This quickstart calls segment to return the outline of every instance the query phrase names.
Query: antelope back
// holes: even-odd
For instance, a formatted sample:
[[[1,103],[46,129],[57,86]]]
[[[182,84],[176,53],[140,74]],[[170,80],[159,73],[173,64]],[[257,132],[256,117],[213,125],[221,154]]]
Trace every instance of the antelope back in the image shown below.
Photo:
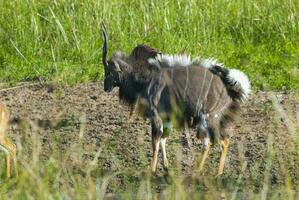
[[[132,65],[133,69],[133,74],[134,72],[135,78],[139,81],[148,81],[146,80],[150,77],[152,69],[151,70],[152,65],[150,64],[148,60],[156,58],[159,54],[162,54],[159,51],[146,45],[137,45],[132,51],[129,57],[129,61]]]

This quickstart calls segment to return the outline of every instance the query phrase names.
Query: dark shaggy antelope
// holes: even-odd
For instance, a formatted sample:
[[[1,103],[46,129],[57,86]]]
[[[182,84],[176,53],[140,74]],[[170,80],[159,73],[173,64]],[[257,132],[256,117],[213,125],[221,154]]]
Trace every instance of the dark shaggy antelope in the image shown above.
[[[152,49],[145,46],[139,46],[132,51],[131,55],[127,57],[122,53],[115,53],[108,63],[106,59],[107,51],[107,35],[105,29],[103,29],[104,38],[105,40],[103,48],[103,63],[105,67],[105,76],[104,87],[105,91],[109,92],[115,87],[119,87],[119,98],[130,105],[134,105],[138,98],[144,100],[140,102],[145,108],[142,114],[146,117],[150,119],[152,130],[152,142],[153,154],[151,167],[154,173],[156,169],[159,147],[161,143],[163,158],[163,165],[166,170],[168,167],[168,162],[166,154],[166,141],[171,129],[170,123],[181,128],[186,124],[197,129],[198,136],[202,138],[205,149],[199,168],[200,172],[202,170],[210,148],[210,144],[219,142],[222,146],[218,176],[223,173],[225,158],[228,150],[229,140],[226,130],[228,125],[239,111],[241,102],[246,100],[250,92],[250,84],[246,75],[238,70],[230,70],[219,64],[214,59],[200,60],[191,60],[190,57],[183,55],[164,55]],[[136,53],[142,62],[135,62],[133,58]]]
[[[129,106],[131,111],[130,116],[132,115],[139,97],[140,97],[139,93],[144,89],[141,83],[135,81],[137,77],[137,74],[139,74],[138,78],[143,79],[148,76],[146,74],[140,75],[139,71],[143,71],[145,69],[151,67],[147,59],[154,58],[161,53],[155,49],[145,45],[139,45],[134,48],[129,56],[124,53],[120,51],[115,52],[112,56],[108,63],[107,58],[107,47],[108,49],[107,40],[107,35],[105,26],[103,25],[104,42],[103,51],[103,57],[102,59],[104,67],[105,76],[104,85],[104,90],[109,93],[115,87],[119,87],[119,97],[121,101]],[[134,72],[132,71],[134,67]],[[144,75],[145,77],[140,77]]]
[[[7,137],[8,126],[9,126],[10,115],[9,111],[4,103],[0,102],[0,149],[1,149],[5,152],[6,156],[6,176],[9,177],[10,177],[11,173],[10,175],[11,167],[10,168],[11,160],[11,156],[13,160],[13,168],[16,175],[17,175],[17,171],[16,166],[17,162],[16,157],[16,147]]]

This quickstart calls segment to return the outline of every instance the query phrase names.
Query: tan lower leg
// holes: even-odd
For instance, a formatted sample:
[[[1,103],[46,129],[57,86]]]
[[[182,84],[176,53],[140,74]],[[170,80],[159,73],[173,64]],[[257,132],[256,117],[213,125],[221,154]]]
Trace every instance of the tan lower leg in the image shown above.
[[[225,140],[221,140],[220,142],[222,146],[222,150],[221,154],[219,167],[218,174],[219,175],[223,174],[224,170],[225,159],[228,151],[229,141],[229,139],[223,139]]]
[[[153,142],[153,150],[152,165],[152,172],[155,172],[157,167],[158,156],[160,141],[160,139],[155,139]]]
[[[161,145],[163,157],[163,164],[164,168],[165,168],[167,169],[169,165],[166,153],[166,142],[167,138],[161,138]]]
[[[203,169],[204,165],[209,153],[210,148],[210,144],[208,144],[205,149],[203,155],[202,159],[201,160],[199,167],[199,171],[200,173]]]

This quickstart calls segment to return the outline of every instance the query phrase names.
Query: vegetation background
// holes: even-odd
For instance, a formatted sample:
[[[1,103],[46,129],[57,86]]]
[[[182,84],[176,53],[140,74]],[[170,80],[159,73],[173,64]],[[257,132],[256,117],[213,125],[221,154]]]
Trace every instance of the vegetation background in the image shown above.
[[[101,22],[105,22],[109,35],[109,55],[118,49],[128,53],[138,44],[146,44],[167,53],[183,52],[194,57],[213,57],[228,67],[242,69],[252,82],[254,91],[298,91],[299,87],[299,0],[217,0],[146,0],[0,0],[0,82],[15,85],[21,82],[34,81],[50,82],[64,86],[101,81],[103,77],[103,68],[101,61],[103,39],[101,31]],[[24,139],[18,157],[20,161],[19,178],[5,179],[3,157],[1,153],[0,199],[86,199],[121,198],[130,199],[134,197],[138,199],[150,198],[181,199],[218,199],[227,188],[229,199],[239,199],[244,191],[249,195],[245,198],[260,199],[298,199],[298,185],[293,185],[297,178],[286,169],[282,172],[285,178],[281,185],[272,188],[270,178],[273,171],[270,165],[282,159],[281,163],[286,162],[283,156],[276,158],[281,149],[275,148],[276,136],[280,134],[276,129],[283,117],[296,118],[280,107],[276,99],[272,98],[261,107],[263,116],[278,116],[275,120],[264,122],[269,124],[271,134],[266,138],[264,148],[266,157],[264,171],[257,168],[252,174],[250,179],[244,179],[242,172],[246,165],[245,161],[238,171],[240,172],[230,179],[220,180],[213,177],[197,177],[196,181],[188,183],[183,182],[179,164],[172,165],[176,171],[170,172],[169,177],[163,180],[163,187],[156,186],[162,181],[153,180],[145,167],[138,171],[127,169],[106,174],[101,169],[101,158],[106,146],[112,159],[118,158],[117,147],[107,141],[104,147],[100,147],[87,165],[83,155],[87,150],[81,137],[62,155],[73,159],[64,160],[58,147],[60,143],[54,139],[52,154],[43,160],[39,159],[43,147],[39,134],[28,135],[30,131],[26,127],[22,129]],[[290,119],[284,129],[292,136],[291,145],[293,149],[290,162],[298,168],[299,158],[297,153],[299,150],[298,127]],[[140,161],[143,167],[149,164],[148,155],[141,155]],[[117,176],[121,173],[129,187],[117,183]],[[84,122],[77,124],[71,120],[69,126],[84,127]],[[172,150],[178,153],[181,146],[179,142]],[[118,166],[125,166],[124,160],[116,160]],[[62,90],[55,94],[61,98],[65,95]],[[61,136],[52,132],[58,141]],[[283,155],[288,155],[289,151],[283,149]],[[106,196],[109,191],[111,196]]]
[[[295,0],[282,1],[278,0],[241,0],[235,1],[221,0],[217,1],[209,0],[168,0],[164,1],[152,0],[147,1],[139,0],[112,0],[108,1],[94,0],[61,0],[57,1],[43,0],[26,0],[22,1],[14,0],[0,0],[0,80],[14,83],[38,79],[66,83],[73,83],[97,80],[103,78],[103,67],[100,60],[103,40],[100,28],[100,23],[105,21],[109,32],[109,51],[122,50],[129,54],[133,47],[141,43],[146,44],[168,53],[184,52],[193,56],[214,57],[229,67],[241,69],[247,73],[252,81],[255,88],[262,89],[299,89],[299,83],[299,38],[299,2]]]

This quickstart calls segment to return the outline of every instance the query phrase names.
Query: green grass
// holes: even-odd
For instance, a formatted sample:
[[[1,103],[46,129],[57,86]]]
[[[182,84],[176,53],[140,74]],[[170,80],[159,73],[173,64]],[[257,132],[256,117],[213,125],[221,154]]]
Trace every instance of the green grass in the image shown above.
[[[136,44],[144,43],[168,53],[177,53],[183,51],[193,56],[214,57],[229,67],[242,69],[248,74],[256,89],[299,89],[299,1],[293,0],[284,1],[276,0],[268,1],[264,0],[232,1],[221,0],[217,1],[209,0],[176,0],[164,1],[152,0],[148,1],[136,0],[85,1],[81,0],[71,1],[66,0],[54,1],[45,0],[41,1],[28,0],[20,1],[15,0],[7,1],[1,0],[0,5],[0,81],[12,83],[37,79],[62,83],[73,83],[103,79],[103,67],[100,60],[103,39],[100,30],[100,24],[103,20],[108,27],[109,37],[109,54],[118,49],[129,53]]]
[[[222,0],[173,0],[169,1],[119,0],[86,1],[61,0],[57,1],[43,0],[0,0],[0,82],[15,84],[21,81],[43,80],[66,84],[99,80],[103,79],[103,67],[101,63],[101,51],[103,40],[100,28],[102,20],[107,24],[109,35],[109,54],[116,50],[122,50],[128,53],[138,44],[144,43],[168,53],[184,52],[193,56],[214,57],[229,67],[241,69],[249,75],[255,89],[276,90],[299,90],[299,1],[265,0],[238,0],[234,1]],[[266,197],[270,199],[293,199],[298,198],[298,185],[292,185],[297,177],[292,177],[285,155],[290,155],[290,162],[298,162],[298,135],[293,126],[287,123],[288,132],[294,138],[283,151],[275,146],[275,126],[280,123],[280,115],[275,122],[269,122],[270,132],[265,151],[266,156],[264,169],[260,169],[260,163],[256,161],[256,168],[252,167],[250,177],[242,177],[247,162],[240,154],[240,173],[234,176],[217,179],[213,177],[197,176],[189,178],[183,176],[179,164],[172,164],[169,178],[161,180],[150,175],[147,169],[150,155],[146,155],[145,151],[140,151],[141,167],[137,169],[130,165],[130,160],[123,161],[123,154],[132,152],[120,152],[115,141],[103,142],[105,145],[89,151],[88,146],[84,146],[84,139],[79,138],[77,142],[65,147],[67,138],[60,135],[53,137],[49,154],[43,156],[41,139],[38,134],[24,128],[23,133],[18,136],[21,140],[17,142],[20,174],[18,178],[4,179],[4,155],[0,153],[0,199],[101,199],[109,193],[114,198],[155,198],[157,194],[170,199],[218,199],[223,194],[232,199],[239,199],[243,194],[250,199],[262,199]],[[270,177],[273,171],[283,173],[284,182],[273,186]],[[279,104],[274,101],[273,106],[278,114],[283,114]],[[178,140],[174,152],[180,152],[182,141]],[[271,169],[272,163],[279,163],[280,169]],[[105,166],[105,160],[110,159],[114,166]],[[173,160],[180,160],[180,154]],[[76,126],[72,121],[68,126]],[[84,159],[87,155],[93,159]],[[218,164],[215,157],[214,166]],[[62,146],[68,150],[62,151]],[[145,145],[151,145],[146,141]]]

